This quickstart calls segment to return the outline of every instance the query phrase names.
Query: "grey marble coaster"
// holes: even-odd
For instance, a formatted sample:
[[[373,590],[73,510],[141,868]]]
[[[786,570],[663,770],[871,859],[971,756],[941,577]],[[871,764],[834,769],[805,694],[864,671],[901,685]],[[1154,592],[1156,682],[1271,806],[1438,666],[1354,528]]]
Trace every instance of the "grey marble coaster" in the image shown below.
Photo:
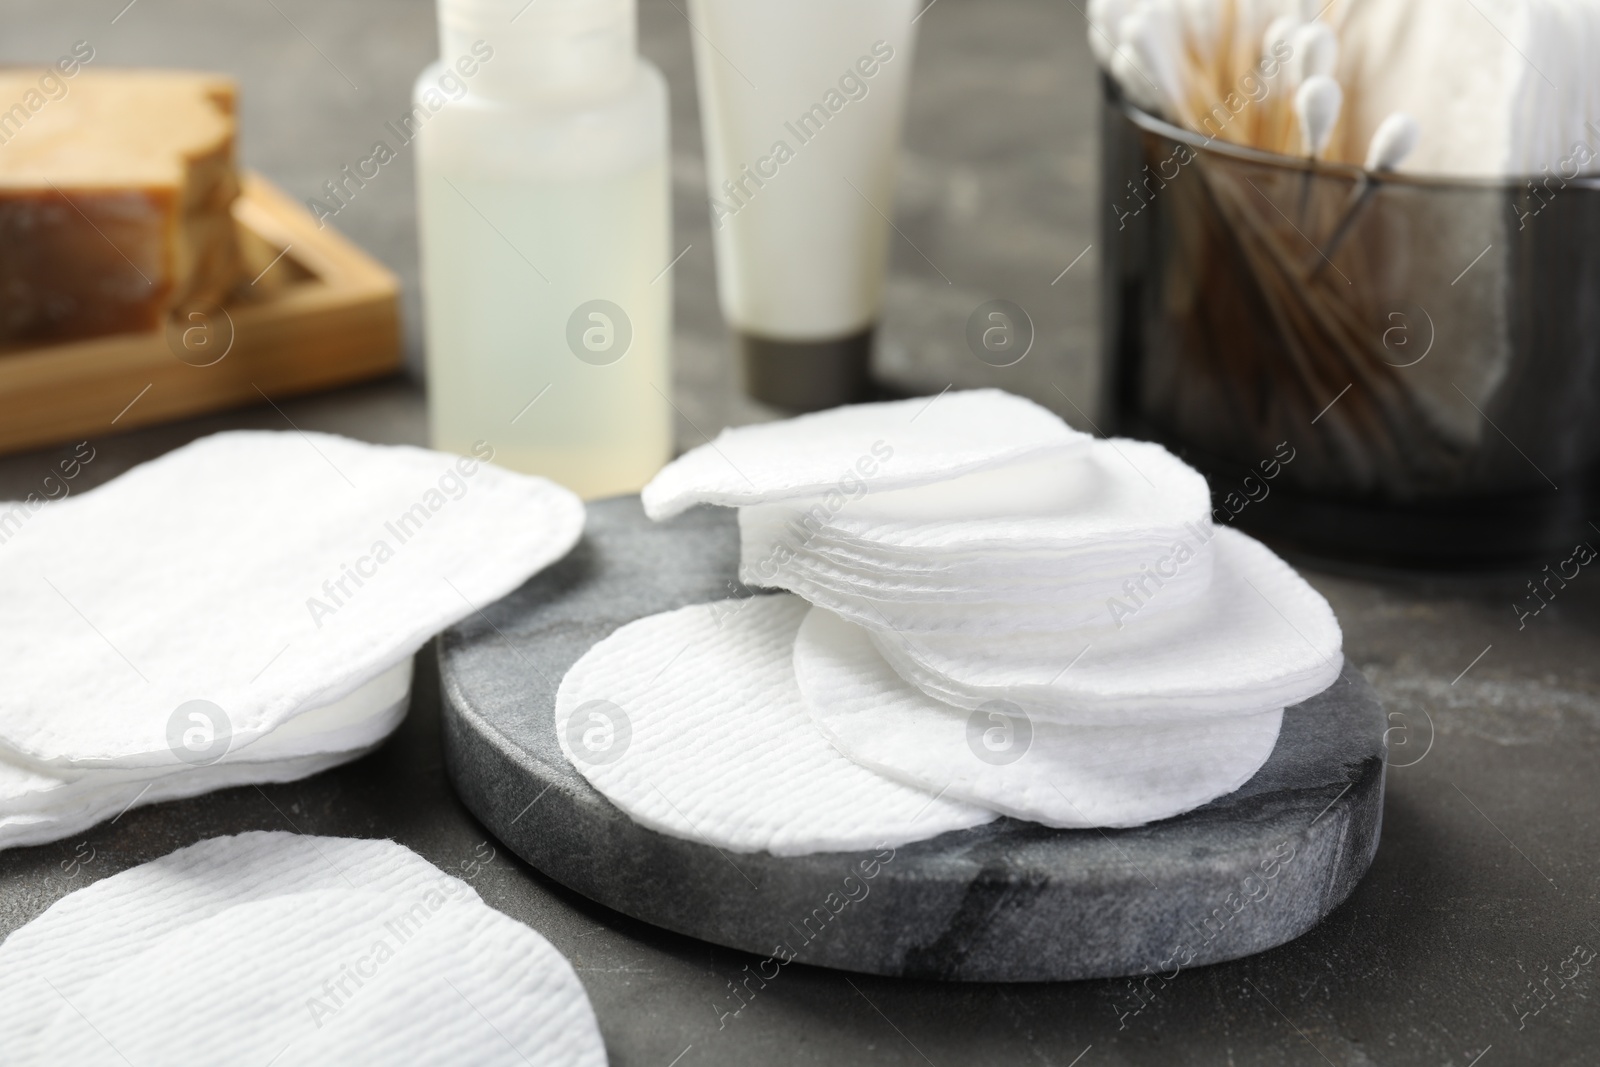
[[[1061,831],[1008,819],[880,853],[822,854],[791,858],[729,853],[642,829],[595,791],[561,754],[553,726],[554,690],[568,668],[594,643],[633,619],[695,603],[751,593],[736,582],[737,528],[731,511],[700,508],[662,525],[645,520],[636,497],[591,504],[586,536],[567,559],[440,638],[446,768],[465,803],[509,848],[546,875],[602,904],[648,923],[769,958],[751,963],[749,982],[759,982],[790,960],[869,973],[971,981],[1036,981],[1143,974],[1158,984],[1185,968],[1257,953],[1302,935],[1347,896],[1369,866],[1379,839],[1385,775],[1384,717],[1379,701],[1352,667],[1331,689],[1287,713],[1276,750],[1261,771],[1241,790],[1181,817],[1131,831]]]

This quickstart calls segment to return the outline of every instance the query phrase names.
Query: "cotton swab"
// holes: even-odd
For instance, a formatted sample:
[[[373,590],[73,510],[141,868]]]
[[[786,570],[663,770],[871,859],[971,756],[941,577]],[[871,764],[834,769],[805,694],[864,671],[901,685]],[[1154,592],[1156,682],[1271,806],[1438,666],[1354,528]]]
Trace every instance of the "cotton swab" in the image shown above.
[[[1420,135],[1419,126],[1413,117],[1403,112],[1394,112],[1387,116],[1379,125],[1371,138],[1365,164],[1367,170],[1375,172],[1394,171],[1415,147]]]
[[[1275,54],[1277,45],[1289,43],[1295,32],[1302,24],[1296,16],[1287,14],[1276,16],[1268,26],[1262,38],[1262,55]]]
[[[1302,24],[1296,16],[1287,14],[1276,16],[1268,26],[1262,38],[1261,50],[1263,55],[1276,54],[1276,46],[1289,43],[1295,32]]]
[[[1120,22],[1129,12],[1127,0],[1089,0],[1086,13],[1089,24],[1088,40],[1093,54],[1103,68],[1111,71],[1117,46]]]
[[[1267,95],[1262,102],[1263,106],[1256,127],[1254,141],[1258,146],[1268,150],[1277,150],[1286,130],[1292,125],[1293,119],[1289,104],[1285,103],[1285,86],[1292,90],[1286,63],[1279,63],[1272,76],[1264,77],[1267,87]],[[1301,23],[1295,15],[1282,14],[1271,20],[1261,40],[1260,53],[1263,60],[1270,57],[1276,62],[1278,58],[1286,54],[1292,57],[1293,53],[1289,42]]]
[[[1322,257],[1311,274],[1313,280],[1339,249],[1379,184],[1376,175],[1394,171],[1414,149],[1420,136],[1419,125],[1413,117],[1403,112],[1393,112],[1379,124],[1371,138],[1365,164],[1366,173],[1352,197],[1349,205],[1322,252]]]
[[[1139,108],[1152,114],[1162,114],[1164,102],[1158,88],[1139,66],[1129,50],[1119,44],[1111,56],[1110,68],[1114,78],[1126,96]]]
[[[1339,117],[1343,102],[1343,92],[1338,82],[1328,75],[1314,74],[1304,80],[1295,93],[1294,106],[1300,129],[1302,154],[1314,160],[1325,150]]]
[[[1158,114],[1166,110],[1160,85],[1142,66],[1129,44],[1130,36],[1144,32],[1142,28],[1143,17],[1137,8],[1132,8],[1128,0],[1092,0],[1089,9],[1091,43],[1128,99],[1145,111]]]
[[[1309,22],[1300,25],[1289,35],[1288,42],[1293,54],[1289,63],[1290,87],[1297,88],[1309,78],[1315,76],[1332,76],[1337,66],[1339,51],[1337,37],[1329,26],[1320,22]]]
[[[1177,7],[1185,26],[1189,44],[1196,56],[1201,58],[1214,56],[1221,42],[1222,26],[1221,12],[1217,0],[1177,0]]]
[[[1194,126],[1184,89],[1181,55],[1173,23],[1149,8],[1144,8],[1124,17],[1119,25],[1120,50],[1130,54],[1136,71],[1152,83],[1163,105],[1162,110],[1172,119]]]
[[[1315,74],[1305,79],[1295,94],[1294,105],[1300,131],[1302,152],[1313,164],[1328,145],[1342,109],[1343,97],[1342,87],[1331,76]],[[1303,225],[1307,213],[1313,180],[1313,170],[1308,168],[1302,176],[1298,215]]]

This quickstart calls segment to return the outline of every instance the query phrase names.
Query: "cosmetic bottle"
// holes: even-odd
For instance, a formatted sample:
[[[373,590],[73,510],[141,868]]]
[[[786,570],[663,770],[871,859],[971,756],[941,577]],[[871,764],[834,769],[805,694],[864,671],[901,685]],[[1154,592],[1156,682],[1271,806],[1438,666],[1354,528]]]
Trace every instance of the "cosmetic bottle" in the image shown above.
[[[415,126],[431,439],[435,447],[464,454],[488,444],[499,464],[552,478],[589,499],[636,491],[671,457],[670,345],[671,309],[667,93],[660,71],[637,54],[635,0],[439,0],[440,59],[419,76],[409,120]]]
[[[899,139],[911,66],[916,0],[689,0],[697,33],[693,40],[705,145],[720,304],[742,350],[747,392],[760,401],[790,410],[812,410],[869,398],[871,345],[883,298]]]

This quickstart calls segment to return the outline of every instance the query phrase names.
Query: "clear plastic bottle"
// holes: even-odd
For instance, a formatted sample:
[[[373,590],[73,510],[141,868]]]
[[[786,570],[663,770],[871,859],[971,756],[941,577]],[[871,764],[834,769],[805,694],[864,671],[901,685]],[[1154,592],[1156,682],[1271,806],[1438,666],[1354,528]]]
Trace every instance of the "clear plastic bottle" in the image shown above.
[[[416,136],[431,435],[435,447],[464,454],[486,441],[500,464],[556,479],[588,499],[638,490],[671,456],[671,308],[667,93],[660,71],[637,55],[635,0],[438,0],[442,59],[419,76],[411,118]]]

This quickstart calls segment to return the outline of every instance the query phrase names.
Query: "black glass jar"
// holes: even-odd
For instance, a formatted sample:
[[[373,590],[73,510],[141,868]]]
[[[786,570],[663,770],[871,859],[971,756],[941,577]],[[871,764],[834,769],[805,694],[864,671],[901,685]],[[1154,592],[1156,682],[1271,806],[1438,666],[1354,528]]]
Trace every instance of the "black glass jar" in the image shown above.
[[[1569,554],[1576,541],[1600,537],[1587,516],[1600,470],[1600,181],[1554,173],[1535,182],[1443,180],[1310,162],[1198,136],[1128,105],[1107,79],[1102,129],[1104,414],[1118,433],[1160,441],[1209,476],[1217,517],[1303,555],[1386,566],[1450,569],[1508,566]]]

